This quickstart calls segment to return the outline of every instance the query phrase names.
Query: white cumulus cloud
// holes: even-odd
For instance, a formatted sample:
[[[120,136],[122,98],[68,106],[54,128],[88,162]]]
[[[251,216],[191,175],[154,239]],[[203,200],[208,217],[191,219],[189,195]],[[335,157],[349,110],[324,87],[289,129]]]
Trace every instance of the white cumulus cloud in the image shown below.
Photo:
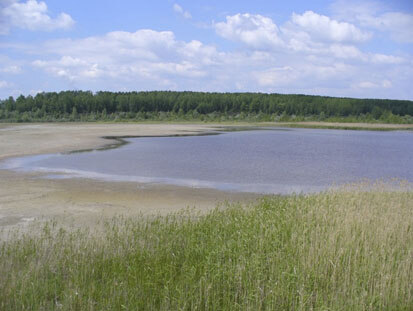
[[[338,21],[322,15],[309,11],[301,15],[293,13],[291,19],[279,28],[271,18],[249,13],[227,16],[225,21],[216,23],[214,25],[216,33],[222,37],[229,40],[242,43],[255,50],[271,51],[277,53],[287,52],[288,53],[300,53],[306,55],[318,55],[338,59],[343,59],[354,60],[373,63],[401,63],[406,61],[402,57],[372,53],[366,53],[360,50],[357,45],[371,37],[370,33],[361,30],[352,24]]]
[[[147,29],[143,29],[135,32],[115,31],[102,36],[95,36],[74,40],[68,39],[49,42],[43,48],[53,55],[57,55],[57,58],[52,56],[47,59],[38,59],[32,62],[32,65],[58,77],[63,77],[73,81],[86,81],[90,79],[108,78],[129,79],[155,79],[165,80],[165,76],[177,76],[189,78],[204,76],[205,72],[203,66],[216,63],[214,58],[219,54],[214,47],[205,45],[198,41],[185,42],[176,40],[174,34],[169,31],[160,32]]]
[[[5,34],[9,33],[10,29],[14,27],[34,31],[39,30],[46,31],[50,31],[58,29],[68,29],[74,25],[74,21],[71,16],[65,13],[61,13],[53,19],[49,14],[46,3],[41,1],[39,2],[35,0],[28,0],[27,2],[23,2],[12,0],[7,0],[0,7],[0,34]]]
[[[279,36],[279,30],[276,24],[270,18],[262,16],[263,15],[244,13],[246,14],[238,14],[231,16],[227,16],[225,22],[214,23],[215,29],[218,35],[230,40],[244,43],[255,48],[263,48],[283,45],[283,42]]]
[[[372,35],[359,29],[352,24],[345,22],[340,22],[327,16],[317,14],[312,11],[307,11],[301,15],[293,13],[292,18],[292,22],[302,28],[306,32],[310,34],[315,38],[322,40],[338,42],[359,42],[368,40]]]

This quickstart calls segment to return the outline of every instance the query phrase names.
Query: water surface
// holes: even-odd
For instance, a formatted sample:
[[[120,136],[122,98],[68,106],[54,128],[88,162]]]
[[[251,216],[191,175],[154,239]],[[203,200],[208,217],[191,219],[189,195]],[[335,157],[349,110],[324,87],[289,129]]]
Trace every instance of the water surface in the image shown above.
[[[107,180],[173,184],[194,187],[206,187],[224,190],[267,193],[285,193],[318,191],[334,185],[358,181],[366,178],[370,180],[396,178],[413,181],[413,134],[405,131],[388,132],[312,129],[285,129],[283,130],[259,130],[224,133],[220,135],[202,136],[135,138],[125,139],[130,143],[116,149],[70,154],[53,154],[12,159],[3,164],[3,168],[42,171],[53,173],[66,173],[65,177],[87,177]]]

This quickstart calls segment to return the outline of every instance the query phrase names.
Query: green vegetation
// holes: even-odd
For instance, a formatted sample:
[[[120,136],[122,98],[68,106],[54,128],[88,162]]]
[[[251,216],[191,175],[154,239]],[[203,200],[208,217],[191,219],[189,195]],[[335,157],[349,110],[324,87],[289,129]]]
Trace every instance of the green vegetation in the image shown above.
[[[383,131],[406,130],[413,130],[413,124],[388,124],[391,126],[387,126],[380,124],[375,124],[371,122],[367,123],[354,124],[341,122],[337,123],[332,123],[318,122],[318,124],[303,123],[295,122],[288,123],[278,123],[283,127],[295,128],[328,129],[351,130],[366,130]],[[256,125],[264,125],[267,123],[260,123]]]
[[[11,237],[0,246],[0,310],[326,310],[412,310],[413,302],[413,192],[408,189],[395,191],[377,186],[367,192],[351,188],[317,194],[266,198],[252,206],[233,205],[219,208],[205,215],[197,215],[192,210],[164,217],[129,219],[117,218],[107,223],[102,231],[66,230],[53,223],[47,223],[38,234],[33,229]]]
[[[252,122],[271,121],[311,121],[405,123],[413,123],[413,101],[403,100],[360,99],[299,95],[266,94],[258,93],[222,93],[176,92],[165,91],[117,93],[111,92],[100,92],[96,93],[81,91],[67,91],[58,93],[39,93],[34,97],[21,95],[17,99],[11,98],[0,101],[0,121],[17,122],[48,121],[142,121],[146,120],[159,121],[232,121],[248,121]]]

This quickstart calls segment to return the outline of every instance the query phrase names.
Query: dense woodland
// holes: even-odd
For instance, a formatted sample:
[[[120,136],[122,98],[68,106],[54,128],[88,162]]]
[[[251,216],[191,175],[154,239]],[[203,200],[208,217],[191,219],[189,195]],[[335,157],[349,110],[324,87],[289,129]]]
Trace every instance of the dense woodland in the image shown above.
[[[101,92],[93,93],[89,91],[65,91],[58,93],[54,92],[40,93],[33,97],[22,95],[15,99],[11,97],[0,101],[0,121],[28,122],[33,121],[86,121],[105,120],[109,121],[134,120],[190,120],[213,121],[239,120],[250,121],[283,121],[320,120],[361,121],[370,122],[413,123],[413,101],[403,100],[363,99],[328,97],[319,96],[252,93],[215,93],[162,91],[142,92]]]

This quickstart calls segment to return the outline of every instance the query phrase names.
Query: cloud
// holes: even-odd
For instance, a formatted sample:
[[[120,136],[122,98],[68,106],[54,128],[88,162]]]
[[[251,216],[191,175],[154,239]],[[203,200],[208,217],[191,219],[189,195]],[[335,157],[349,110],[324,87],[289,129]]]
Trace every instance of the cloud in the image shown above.
[[[329,46],[329,52],[337,58],[348,59],[352,59],[367,60],[366,55],[360,51],[357,47],[349,45],[335,44],[333,44]]]
[[[287,66],[272,68],[254,72],[254,75],[260,86],[266,87],[270,89],[276,87],[284,87],[288,86],[290,87],[295,84],[302,87],[320,84],[325,86],[329,80],[341,81],[346,80],[349,76],[353,75],[356,70],[355,66],[348,65],[344,63],[329,63],[329,64],[301,62],[296,59],[296,63],[291,63]]]
[[[363,27],[383,33],[388,34],[391,39],[400,43],[413,43],[413,14],[409,13],[393,11],[387,6],[378,2],[364,2],[348,0],[341,0],[335,2],[332,6],[334,14],[338,17],[358,24]]]
[[[11,28],[15,27],[32,31],[42,30],[43,31],[50,31],[58,29],[69,29],[74,25],[74,21],[71,16],[65,13],[61,13],[55,18],[49,17],[46,2],[38,2],[35,0],[29,0],[26,2],[21,2],[14,0],[9,0],[4,2],[0,9],[0,17],[1,23],[0,34],[8,34]]]
[[[384,88],[391,88],[392,86],[392,85],[391,81],[387,80],[383,80],[380,82],[362,81],[354,85],[354,87],[363,89],[367,89]]]
[[[192,17],[192,16],[189,11],[184,10],[179,4],[175,3],[174,2],[173,8],[175,12],[181,15],[185,18],[187,19],[191,19]]]
[[[10,65],[8,66],[7,66],[0,68],[0,72],[6,73],[9,74],[18,74],[22,72],[22,70],[20,66],[14,65]]]
[[[55,60],[47,61],[36,60],[31,64],[36,67],[41,68],[54,75],[58,77],[62,77],[71,80],[82,78],[94,78],[99,77],[102,73],[97,63],[91,62],[77,58],[74,58],[70,56],[64,56],[59,59]]]
[[[160,32],[147,29],[143,29],[135,32],[126,32],[122,31],[110,32],[103,36],[97,36],[74,40],[68,39],[48,42],[43,48],[51,53],[52,59],[38,59],[32,62],[32,65],[58,77],[66,78],[72,81],[86,81],[92,79],[107,78],[107,77],[123,79],[163,79],[167,76],[179,76],[189,78],[204,76],[206,74],[201,66],[215,64],[214,58],[219,54],[214,47],[207,46],[198,41],[185,42],[176,40],[174,34],[169,31]],[[57,58],[52,56],[56,54]]]
[[[43,93],[44,91],[40,89],[33,90],[33,89],[29,91],[29,93],[31,96],[35,96],[40,93]]]
[[[123,31],[113,31],[105,34],[79,38],[52,40],[40,44],[31,43],[9,47],[19,52],[15,55],[25,54],[26,60],[0,58],[0,79],[17,83],[20,89],[39,89],[46,90],[70,89],[111,90],[115,91],[167,89],[172,90],[217,91],[239,91],[320,94],[334,96],[384,97],[389,98],[413,98],[413,91],[409,85],[413,78],[413,64],[408,54],[393,55],[364,50],[371,35],[357,21],[351,22],[340,17],[329,17],[309,11],[300,14],[292,14],[290,20],[278,26],[274,20],[263,15],[247,13],[232,15],[212,24],[217,35],[234,43],[235,48],[220,49],[214,45],[205,44],[199,40],[179,40],[171,30],[161,31],[142,29],[133,32]],[[18,66],[25,73],[14,78],[10,75],[3,78],[1,74],[13,71],[12,66]],[[26,82],[26,87],[22,86],[23,75],[27,77],[34,72],[37,78]],[[186,11],[176,3],[174,10],[180,14]],[[8,90],[0,93],[8,95]]]
[[[213,24],[217,35],[229,40],[242,43],[252,49],[257,50],[264,50],[279,53],[285,52],[290,53],[297,53],[327,56],[338,59],[351,59],[365,62],[384,63],[401,63],[405,61],[404,58],[388,55],[369,53],[364,53],[354,45],[370,38],[371,34],[363,31],[351,24],[343,22],[339,22],[326,16],[321,15],[308,11],[301,15],[293,13],[290,21],[279,27],[275,23],[271,18],[247,13],[227,16],[225,21]]]
[[[362,25],[366,27],[370,27],[384,32],[388,32],[393,40],[403,43],[413,43],[413,14],[409,14],[398,12],[389,12],[376,16],[366,15],[362,15],[358,17],[359,21]]]
[[[0,89],[7,89],[13,86],[12,84],[6,81],[2,80],[0,80]]]
[[[157,89],[215,91],[253,91],[291,93],[324,94],[334,96],[389,97],[392,92],[400,91],[400,86],[413,77],[412,65],[395,56],[364,53],[355,47],[339,43],[321,44],[315,52],[302,51],[292,53],[288,45],[284,48],[274,45],[267,49],[252,48],[234,51],[219,51],[216,47],[205,44],[197,40],[183,41],[176,39],[172,31],[156,31],[148,29],[142,29],[135,32],[116,31],[100,36],[93,36],[80,39],[70,39],[49,41],[40,46],[36,46],[29,52],[43,51],[31,63],[32,67],[73,88],[97,90],[134,90]],[[30,89],[36,88],[45,89],[41,85],[30,85]],[[261,47],[266,45],[257,43],[252,43]]]
[[[379,54],[372,54],[370,59],[373,63],[392,64],[401,64],[405,62],[407,61],[404,58],[396,56],[391,55]]]
[[[245,55],[236,57],[232,55],[234,59],[232,67],[238,66],[249,72],[249,78],[246,74],[238,73],[237,78],[244,81],[233,84],[246,87],[254,85],[256,89],[271,92],[283,90],[287,92],[296,92],[312,94],[326,93],[341,96],[382,97],[391,98],[390,93],[402,85],[406,87],[406,82],[413,78],[413,64],[405,54],[404,57],[379,53],[362,51],[359,47],[372,37],[372,33],[351,23],[318,14],[311,11],[300,14],[293,13],[290,20],[279,27],[271,18],[247,13],[229,16],[222,22],[214,23],[216,33],[223,38],[246,45],[250,50],[249,58]],[[402,95],[394,93],[396,97],[401,96],[412,98],[413,94],[405,88]],[[265,64],[256,58],[257,52],[265,56],[266,60]]]
[[[314,38],[324,41],[343,42],[360,42],[368,40],[371,36],[371,34],[362,31],[355,26],[349,23],[336,21],[328,17],[329,16],[320,15],[311,11],[308,11],[301,15],[293,13],[292,18],[292,22],[300,27]]]
[[[319,15],[313,12],[309,11],[301,15],[293,13],[290,21],[281,27],[278,27],[272,19],[261,15],[245,13],[226,17],[226,21],[215,23],[214,26],[217,34],[229,40],[243,43],[246,45],[255,49],[288,49],[292,51],[301,51],[317,53],[330,50],[326,44],[345,44],[364,41],[370,38],[370,34],[363,32],[353,25],[348,23],[340,22],[333,20],[326,16]],[[356,54],[354,49],[347,48],[347,53]]]
[[[260,85],[264,87],[279,86],[284,85],[282,86],[288,85],[298,79],[298,72],[293,68],[289,66],[284,66],[282,67],[276,67],[266,70],[258,72],[254,72],[254,76],[257,81]]]
[[[229,40],[241,42],[249,46],[256,48],[262,48],[279,46],[283,44],[283,42],[279,37],[279,30],[276,24],[269,18],[257,14],[255,15],[247,13],[243,14],[238,14],[231,16],[227,16],[226,21],[213,24],[218,35]]]

